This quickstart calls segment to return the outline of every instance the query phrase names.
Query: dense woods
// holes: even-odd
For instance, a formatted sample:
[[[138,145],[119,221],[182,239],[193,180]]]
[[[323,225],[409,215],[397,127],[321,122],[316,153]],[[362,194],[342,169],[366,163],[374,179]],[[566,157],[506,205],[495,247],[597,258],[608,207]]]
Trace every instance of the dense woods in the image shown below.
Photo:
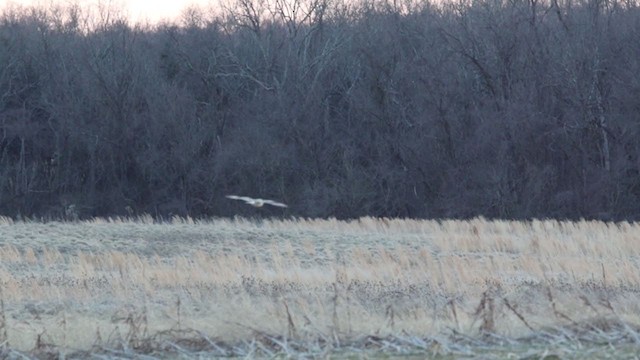
[[[351,218],[365,215],[434,218],[448,217],[557,218],[640,219],[640,4],[634,0],[504,0],[431,3],[426,1],[260,0],[234,0],[216,11],[187,8],[177,22],[148,25],[132,24],[116,9],[6,7],[0,15],[0,213],[8,216],[79,217],[133,214],[210,216],[253,215]],[[272,198],[291,204],[289,209],[255,209],[224,198],[227,193]]]

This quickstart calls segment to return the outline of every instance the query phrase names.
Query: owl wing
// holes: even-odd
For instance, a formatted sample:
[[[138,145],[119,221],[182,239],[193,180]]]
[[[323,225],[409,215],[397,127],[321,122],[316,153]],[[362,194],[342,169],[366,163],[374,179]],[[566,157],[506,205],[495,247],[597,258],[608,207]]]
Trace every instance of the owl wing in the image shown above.
[[[247,203],[251,203],[255,201],[253,198],[243,196],[229,195],[228,195],[225,197],[230,199],[237,200],[241,200],[246,202]]]
[[[288,206],[286,204],[278,202],[271,200],[263,200],[264,203],[267,204],[274,206],[287,208]]]

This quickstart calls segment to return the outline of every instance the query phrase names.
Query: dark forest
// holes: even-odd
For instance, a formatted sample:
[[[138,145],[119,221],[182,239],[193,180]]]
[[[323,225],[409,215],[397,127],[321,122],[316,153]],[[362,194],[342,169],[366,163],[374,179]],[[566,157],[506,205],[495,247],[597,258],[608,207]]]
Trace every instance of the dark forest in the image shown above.
[[[236,0],[215,11],[187,8],[175,22],[147,25],[130,23],[117,9],[91,9],[72,6],[42,8],[8,7],[0,12],[0,214],[13,217],[82,218],[97,216],[243,216],[467,218],[474,217],[517,219],[543,218],[621,220],[640,220],[640,5],[637,1],[573,0],[458,1],[439,3],[424,1]],[[288,203],[290,208],[255,209],[223,197],[230,194],[269,198]]]

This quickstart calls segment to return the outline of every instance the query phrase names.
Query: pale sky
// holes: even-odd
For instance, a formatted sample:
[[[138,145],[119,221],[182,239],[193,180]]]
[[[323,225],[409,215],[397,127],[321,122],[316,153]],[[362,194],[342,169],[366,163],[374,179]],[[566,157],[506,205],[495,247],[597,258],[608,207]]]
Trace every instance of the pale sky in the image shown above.
[[[52,3],[71,4],[79,3],[82,6],[96,6],[99,4],[111,4],[117,7],[121,6],[129,14],[133,21],[145,19],[149,19],[153,22],[166,18],[173,19],[180,16],[182,11],[190,5],[198,5],[206,7],[217,2],[216,0],[0,0],[0,8],[9,3],[23,5],[31,5],[35,4],[44,5]]]
[[[121,0],[129,9],[131,15],[135,21],[135,19],[148,18],[152,21],[156,21],[161,19],[168,18],[172,19],[180,16],[181,12],[190,5],[197,5],[206,6],[211,2],[208,0],[138,0]]]

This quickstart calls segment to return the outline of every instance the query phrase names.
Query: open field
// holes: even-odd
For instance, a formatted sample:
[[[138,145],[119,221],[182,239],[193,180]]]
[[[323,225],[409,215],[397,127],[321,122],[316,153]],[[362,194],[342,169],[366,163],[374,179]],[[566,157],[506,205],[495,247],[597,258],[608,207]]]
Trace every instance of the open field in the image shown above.
[[[176,357],[304,355],[322,356],[427,355],[442,358],[472,357],[553,358],[634,358],[640,347],[640,224],[621,223],[536,221],[530,222],[485,221],[424,221],[363,218],[349,223],[332,220],[205,220],[178,219],[160,224],[146,217],[135,219],[99,219],[83,222],[18,222],[0,218],[0,338],[5,356],[16,357],[88,356],[131,357],[138,353],[156,357]]]

